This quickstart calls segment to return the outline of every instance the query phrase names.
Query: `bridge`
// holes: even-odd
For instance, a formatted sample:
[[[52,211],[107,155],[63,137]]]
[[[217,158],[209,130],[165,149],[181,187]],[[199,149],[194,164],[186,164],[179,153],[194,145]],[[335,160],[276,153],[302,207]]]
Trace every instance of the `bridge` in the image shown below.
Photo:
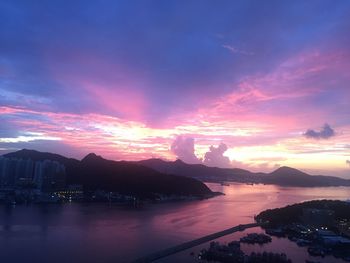
[[[132,262],[134,263],[148,263],[171,255],[191,248],[210,241],[235,232],[242,231],[247,230],[245,229],[261,226],[261,224],[257,223],[250,223],[252,224],[248,224],[238,225],[234,227],[218,232],[187,242],[183,243],[179,245],[162,250],[151,254],[140,258]]]

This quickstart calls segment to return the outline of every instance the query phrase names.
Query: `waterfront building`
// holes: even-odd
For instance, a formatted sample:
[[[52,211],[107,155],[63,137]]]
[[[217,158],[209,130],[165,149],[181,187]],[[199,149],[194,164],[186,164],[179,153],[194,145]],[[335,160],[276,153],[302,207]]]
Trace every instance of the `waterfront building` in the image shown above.
[[[9,189],[14,188],[15,184],[16,174],[17,163],[17,159],[13,159],[5,158],[4,159],[2,162],[2,169],[1,188]]]
[[[33,169],[33,161],[30,159],[22,160],[24,159],[19,159],[16,164],[16,168],[15,185],[18,186],[23,186],[28,185],[32,183]]]
[[[35,167],[34,177],[33,181],[37,187],[39,189],[44,192],[49,192],[56,191],[64,189],[65,185],[65,179],[66,175],[65,166],[56,161],[44,160],[45,161],[36,162]]]
[[[3,170],[4,164],[6,160],[5,158],[0,156],[0,187],[2,184],[4,174]]]
[[[66,173],[65,166],[58,162],[49,160],[39,161],[34,162],[30,159],[24,159],[8,158],[0,157],[0,189],[20,189],[28,186],[32,187],[34,186],[41,191],[48,192],[60,190],[64,189],[65,185]]]
[[[350,248],[350,239],[336,234],[334,232],[327,230],[318,230],[317,233],[317,235],[319,239],[324,245],[334,247],[332,246],[337,246],[346,247]]]

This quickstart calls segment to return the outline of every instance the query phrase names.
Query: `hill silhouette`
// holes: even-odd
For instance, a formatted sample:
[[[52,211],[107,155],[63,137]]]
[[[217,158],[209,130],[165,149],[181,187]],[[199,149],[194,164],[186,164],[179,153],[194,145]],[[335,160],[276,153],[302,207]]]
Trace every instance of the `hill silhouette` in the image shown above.
[[[247,170],[235,168],[228,168],[208,167],[202,164],[187,164],[180,160],[172,161],[166,161],[159,159],[149,159],[140,161],[138,163],[164,173],[169,173],[196,178],[203,181],[215,182],[232,181],[230,182],[257,183],[272,184],[284,186],[309,187],[334,186],[350,186],[350,180],[340,178],[331,176],[314,175],[310,175],[294,168],[283,166],[270,173],[254,173]]]
[[[148,197],[155,193],[167,195],[178,195],[202,197],[209,197],[215,194],[204,184],[197,179],[174,175],[165,174],[133,162],[121,161],[115,161],[107,160],[93,153],[88,154],[80,161],[55,154],[23,149],[19,151],[4,155],[5,157],[14,158],[31,159],[34,161],[39,161],[47,159],[60,162],[66,166],[67,180],[67,184],[82,184],[87,191],[101,189],[109,191],[116,191],[121,193],[137,195],[141,197]]]
[[[283,166],[270,173],[254,173],[247,170],[236,168],[227,168],[209,167],[202,164],[187,164],[181,160],[171,161],[165,161],[161,159],[148,159],[135,162],[127,161],[115,161],[107,160],[93,153],[88,154],[81,161],[56,154],[24,149],[16,152],[5,154],[4,157],[13,157],[25,159],[29,158],[34,161],[38,161],[47,159],[60,162],[66,166],[67,176],[67,183],[72,184],[80,184],[84,185],[85,189],[93,190],[101,188],[112,191],[118,191],[128,193],[133,193],[142,195],[153,192],[168,194],[196,195],[197,196],[211,194],[210,188],[198,181],[215,182],[220,182],[227,181],[243,183],[255,183],[272,184],[284,186],[309,187],[350,186],[350,180],[331,176],[315,175],[311,175],[294,168]]]

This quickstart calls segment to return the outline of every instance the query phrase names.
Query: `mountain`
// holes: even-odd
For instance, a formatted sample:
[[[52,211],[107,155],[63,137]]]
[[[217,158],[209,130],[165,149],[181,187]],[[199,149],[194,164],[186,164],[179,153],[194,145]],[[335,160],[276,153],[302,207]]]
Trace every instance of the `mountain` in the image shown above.
[[[94,190],[101,189],[109,191],[116,191],[121,193],[137,195],[141,197],[151,196],[154,193],[169,195],[179,195],[203,197],[213,196],[214,194],[205,184],[200,181],[193,178],[175,175],[165,174],[133,162],[121,161],[113,161],[105,159],[92,153],[89,154],[80,161],[55,154],[23,149],[19,151],[4,155],[4,157],[13,158],[31,159],[34,161],[50,160],[60,162],[66,166],[67,184],[82,184],[85,190]]]
[[[202,181],[213,182],[220,182],[227,181],[249,183],[258,183],[271,184],[285,186],[311,187],[326,186],[350,186],[350,180],[329,176],[320,176],[322,175],[313,176],[296,169],[288,167],[281,167],[270,173],[254,173],[247,170],[235,168],[224,168],[210,167],[200,164],[187,164],[180,160],[177,160],[173,162],[169,161],[164,161],[160,159],[150,159],[139,161],[138,163],[164,173],[170,173],[195,178]]]
[[[325,186],[350,186],[350,180],[343,179],[338,177],[317,175],[310,175],[299,170],[292,168],[283,166],[279,168],[271,173],[264,176],[262,181],[267,184],[274,184],[286,186],[299,186],[303,187],[308,186],[306,187]]]
[[[106,160],[101,157],[94,154],[90,154],[82,159],[80,167],[81,169],[80,173],[81,177],[78,181],[84,181],[84,186],[89,189],[103,189],[116,191],[124,193],[128,193],[132,192],[144,195],[151,193],[173,194],[180,195],[193,195],[198,196],[211,194],[210,189],[204,184],[196,179],[180,176],[161,173],[152,169],[132,162],[122,161],[116,161]]]
[[[46,159],[48,160],[60,162],[60,163],[65,164],[68,162],[79,162],[78,160],[70,158],[65,157],[57,154],[46,152],[41,152],[33,150],[23,149],[18,151],[9,153],[2,156],[9,158],[30,159],[34,161],[41,161]]]
[[[163,173],[167,173],[180,175],[184,176],[191,177],[204,181],[213,182],[231,181],[240,182],[259,182],[261,173],[253,173],[249,171],[243,169],[233,168],[227,168],[209,167],[202,164],[188,164],[180,160],[179,159],[173,162],[169,161],[165,161],[160,159],[149,159],[147,160],[138,161],[137,163],[151,168]]]
[[[340,178],[331,176],[311,175],[290,167],[281,167],[270,173],[254,173],[247,170],[235,168],[227,168],[209,167],[202,164],[188,164],[180,160],[172,161],[166,161],[159,159],[151,159],[134,162],[128,161],[111,161],[91,153],[84,157],[81,161],[56,154],[23,149],[23,150],[3,155],[6,157],[13,157],[38,161],[47,159],[59,162],[65,165],[67,174],[67,184],[83,184],[85,189],[104,189],[112,191],[117,191],[142,195],[153,192],[165,194],[202,195],[211,195],[210,189],[199,181],[212,182],[220,182],[227,181],[245,183],[260,183],[287,186],[309,187],[328,186],[350,186],[350,180]]]

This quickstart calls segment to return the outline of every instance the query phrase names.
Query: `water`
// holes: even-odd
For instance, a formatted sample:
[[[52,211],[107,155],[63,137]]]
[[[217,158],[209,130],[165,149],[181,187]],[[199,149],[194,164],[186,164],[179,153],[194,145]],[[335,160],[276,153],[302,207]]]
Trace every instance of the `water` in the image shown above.
[[[104,204],[79,204],[51,205],[45,206],[39,205],[8,207],[0,206],[0,248],[1,262],[127,262],[146,254],[243,223],[253,222],[254,215],[265,209],[279,207],[298,202],[316,199],[350,199],[350,188],[344,187],[314,188],[291,188],[266,185],[257,185],[233,184],[229,186],[223,186],[216,184],[207,184],[212,190],[225,192],[225,195],[202,201],[181,202],[147,205],[140,209],[134,209]],[[300,248],[287,240],[274,239],[269,249],[293,254],[293,259],[299,259],[307,255],[304,248]],[[189,255],[190,251],[185,251],[158,262],[190,262],[194,259]],[[219,239],[224,242],[233,240],[245,233],[239,233]],[[247,251],[263,249],[258,247],[247,247]],[[326,262],[342,262],[328,257]],[[191,250],[198,251],[205,246],[201,246]]]

